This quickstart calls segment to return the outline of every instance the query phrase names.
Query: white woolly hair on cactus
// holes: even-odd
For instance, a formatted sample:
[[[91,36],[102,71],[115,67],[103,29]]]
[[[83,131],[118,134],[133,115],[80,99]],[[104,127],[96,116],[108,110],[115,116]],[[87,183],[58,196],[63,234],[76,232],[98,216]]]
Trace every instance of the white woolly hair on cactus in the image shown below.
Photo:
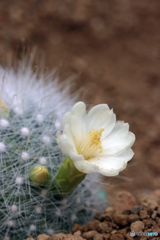
[[[57,130],[61,130],[61,120],[64,114],[69,111],[75,102],[76,96],[70,95],[68,84],[59,83],[54,71],[46,74],[40,73],[39,69],[34,70],[30,60],[24,60],[18,64],[17,69],[0,67],[0,163],[0,239],[21,240],[31,236],[34,232],[35,239],[39,234],[45,233],[50,235],[61,231],[65,232],[70,231],[75,221],[81,224],[85,224],[88,220],[92,220],[93,215],[101,204],[97,194],[98,188],[95,183],[97,176],[96,174],[88,175],[82,183],[69,195],[61,199],[57,199],[52,188],[52,183],[56,173],[66,155],[62,153],[57,144],[56,135]],[[37,186],[35,182],[30,181],[30,172],[37,169],[44,174],[47,184]]]

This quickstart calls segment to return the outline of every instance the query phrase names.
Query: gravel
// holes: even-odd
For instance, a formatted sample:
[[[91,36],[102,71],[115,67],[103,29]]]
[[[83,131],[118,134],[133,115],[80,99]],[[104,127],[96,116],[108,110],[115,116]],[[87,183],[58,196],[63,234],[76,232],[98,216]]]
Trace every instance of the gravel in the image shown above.
[[[86,224],[86,226],[82,226],[76,223],[74,225],[72,228],[72,234],[65,234],[61,233],[50,236],[43,234],[38,236],[37,240],[96,240],[132,240],[130,239],[147,240],[148,238],[145,236],[135,236],[134,238],[130,236],[130,231],[137,232],[157,232],[159,236],[160,236],[160,203],[159,198],[155,197],[156,203],[154,206],[150,204],[152,202],[149,200],[154,198],[154,194],[153,192],[144,203],[145,204],[132,206],[132,208],[124,211],[118,210],[114,207],[110,206],[105,209],[103,214],[101,215],[97,213],[94,220]],[[148,239],[156,240],[160,239],[160,237],[155,237],[150,237]],[[27,240],[33,240],[31,237]],[[157,193],[155,190],[155,194]]]

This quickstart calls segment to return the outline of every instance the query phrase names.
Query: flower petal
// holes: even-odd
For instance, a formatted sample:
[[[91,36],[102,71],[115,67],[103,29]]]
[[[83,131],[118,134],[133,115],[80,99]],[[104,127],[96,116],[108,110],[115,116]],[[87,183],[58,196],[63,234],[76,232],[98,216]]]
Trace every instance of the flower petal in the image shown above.
[[[111,133],[112,135],[117,134],[119,134],[129,131],[129,124],[128,123],[124,123],[124,121],[117,121],[114,128]]]
[[[77,169],[81,172],[86,173],[98,172],[99,171],[99,167],[97,165],[93,164],[88,161],[84,160],[85,161],[75,161],[74,164]]]
[[[60,139],[57,139],[58,144],[61,149],[65,154],[69,155],[70,151],[76,151],[75,147],[74,146],[71,141],[69,141],[68,137],[64,134],[63,134],[58,138]]]
[[[84,157],[81,155],[80,155],[77,153],[73,151],[70,151],[70,155],[69,155],[73,162],[74,160],[74,162],[77,161],[84,161]]]
[[[62,135],[65,135],[68,139],[72,145],[77,146],[75,144],[74,137],[71,130],[71,125],[67,124],[68,125],[64,125],[66,126],[64,127]]]
[[[116,169],[112,169],[108,170],[102,168],[99,172],[101,174],[105,176],[112,177],[110,176],[115,176],[119,175],[119,172],[124,170],[126,168],[127,164],[124,164],[122,168],[117,170]]]
[[[67,125],[70,124],[72,114],[70,112],[66,112],[68,113],[65,113],[62,119],[61,125],[62,127],[63,130],[66,125],[67,123]]]
[[[98,165],[99,169],[99,173],[100,173],[106,176],[115,176],[119,174],[119,172],[123,170],[126,166],[128,161],[133,157],[134,153],[131,148],[130,148],[121,153],[121,154],[104,157],[93,158],[88,161],[94,164]]]
[[[73,107],[71,112],[73,114],[71,115],[77,116],[79,118],[83,118],[86,114],[86,104],[85,106],[84,102],[80,102],[76,103]]]
[[[87,132],[91,131],[94,129],[92,128],[97,129],[103,128],[105,129],[103,133],[102,131],[102,138],[108,135],[113,129],[115,125],[116,119],[116,117],[112,110],[110,110],[107,104],[99,104],[91,109],[88,114],[87,121]]]
[[[86,126],[83,120],[83,119],[78,118],[78,117],[73,115],[71,118],[71,125],[70,125],[72,133],[76,142],[76,144],[77,148],[79,144],[83,141],[84,137],[86,134]]]
[[[85,122],[86,114],[86,105],[82,102],[77,102],[73,107],[71,113],[67,113],[62,122],[62,125],[65,126],[67,124],[69,124],[72,132],[72,136],[74,141],[76,141],[76,146],[81,142],[86,134],[86,126]]]
[[[117,122],[114,129],[113,130],[110,134],[109,136],[104,139],[103,138],[102,144],[103,150],[101,154],[98,154],[98,156],[103,155],[112,155],[116,153],[120,153],[124,151],[126,149],[130,148],[133,144],[135,140],[135,136],[132,132],[128,131],[129,125],[124,123],[125,122]]]

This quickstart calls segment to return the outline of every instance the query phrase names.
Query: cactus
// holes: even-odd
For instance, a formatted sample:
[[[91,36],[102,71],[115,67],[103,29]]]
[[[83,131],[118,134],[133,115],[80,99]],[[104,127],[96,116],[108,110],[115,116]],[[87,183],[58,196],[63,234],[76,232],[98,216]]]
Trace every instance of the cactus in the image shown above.
[[[34,239],[39,234],[44,233],[51,235],[58,232],[69,232],[74,222],[84,224],[89,220],[91,220],[101,201],[97,195],[98,187],[96,187],[95,180],[96,175],[92,174],[87,176],[70,195],[59,198],[55,192],[56,187],[53,184],[54,178],[66,155],[62,153],[57,144],[56,137],[56,132],[61,129],[61,120],[64,113],[70,110],[76,98],[69,93],[69,87],[59,83],[54,71],[46,74],[41,73],[38,69],[33,71],[32,65],[29,60],[20,62],[17,69],[4,69],[0,66],[0,239],[20,240],[25,239],[33,234]]]

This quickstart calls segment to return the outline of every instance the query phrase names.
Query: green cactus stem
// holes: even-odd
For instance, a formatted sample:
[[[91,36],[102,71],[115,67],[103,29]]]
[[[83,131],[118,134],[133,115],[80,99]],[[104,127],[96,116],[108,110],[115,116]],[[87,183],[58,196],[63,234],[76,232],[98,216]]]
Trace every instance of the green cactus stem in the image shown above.
[[[54,186],[54,190],[56,189],[58,194],[63,195],[67,195],[71,193],[79,184],[85,178],[86,174],[79,171],[78,171],[74,165],[74,163],[70,158],[68,155],[63,161],[63,162],[55,177],[53,184]]]

